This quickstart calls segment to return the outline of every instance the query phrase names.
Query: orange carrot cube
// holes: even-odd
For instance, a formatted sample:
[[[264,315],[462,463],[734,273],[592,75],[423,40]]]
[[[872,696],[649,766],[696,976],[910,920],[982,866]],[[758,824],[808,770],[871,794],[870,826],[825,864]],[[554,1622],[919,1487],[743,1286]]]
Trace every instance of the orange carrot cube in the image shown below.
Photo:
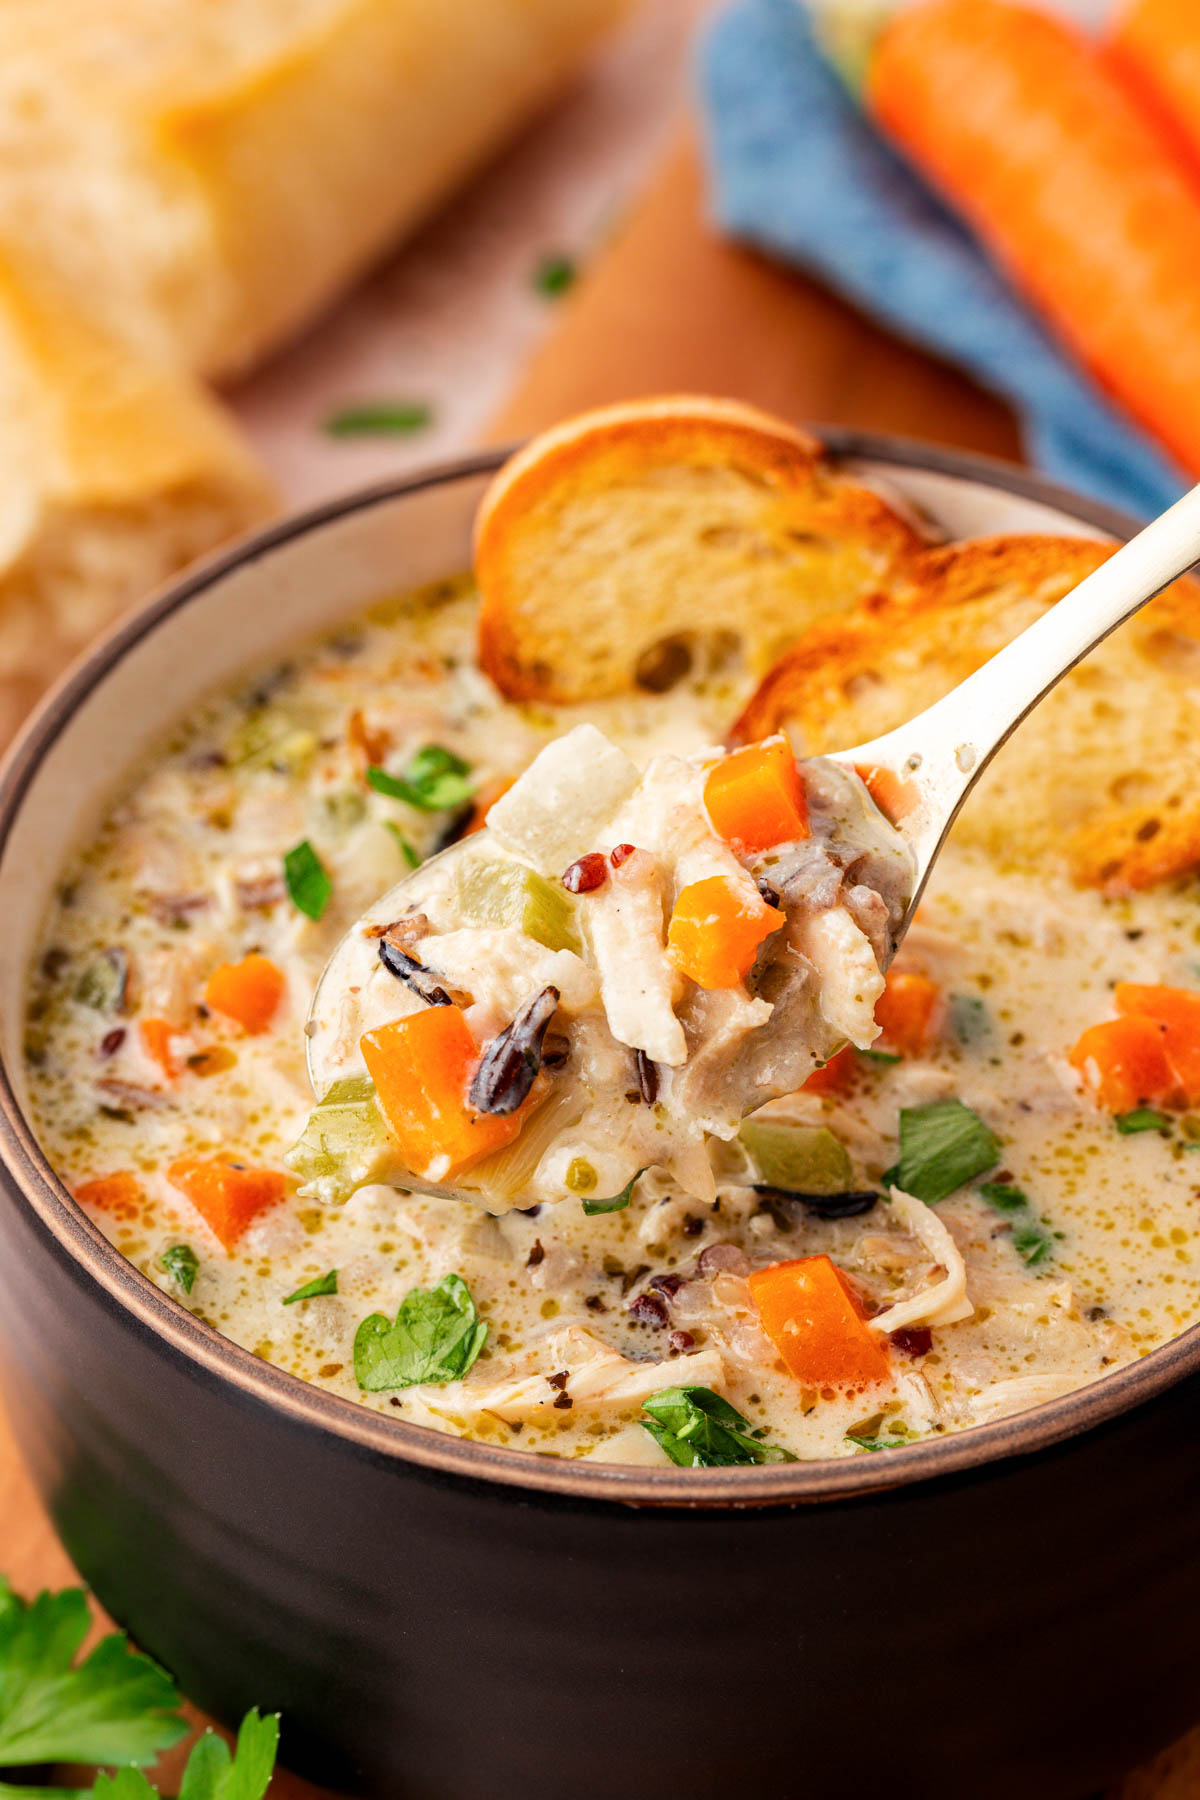
[[[204,998],[210,1008],[235,1020],[251,1035],[259,1035],[268,1028],[282,998],[286,984],[282,971],[270,960],[258,953],[251,953],[236,964],[226,963],[219,966],[209,979]]]
[[[1168,986],[1119,983],[1115,991],[1115,1002],[1119,1013],[1131,1017],[1145,1017],[1161,1028],[1163,1047],[1185,1104],[1192,1105],[1200,1101],[1200,992]]]
[[[220,1156],[209,1159],[185,1158],[176,1160],[168,1169],[168,1180],[188,1198],[226,1250],[231,1250],[251,1223],[259,1214],[279,1201],[286,1192],[288,1178],[282,1172],[251,1168],[231,1158]]]
[[[713,876],[687,886],[677,899],[668,930],[667,952],[673,964],[703,989],[731,988],[743,981],[753,965],[761,943],[785,922],[779,909],[769,906],[758,894],[724,876]]]
[[[173,1080],[180,1073],[180,1066],[172,1048],[172,1040],[177,1034],[170,1022],[160,1018],[151,1018],[140,1021],[139,1030],[144,1048],[159,1067],[167,1080]]]
[[[523,1126],[526,1107],[507,1115],[476,1113],[469,1104],[468,1090],[481,1053],[459,1008],[439,1004],[366,1033],[359,1043],[385,1117],[410,1170],[431,1180],[449,1180],[484,1156],[513,1141]]]
[[[706,780],[704,794],[706,808],[715,833],[751,856],[775,845],[809,837],[810,833],[806,801],[793,752],[786,739],[780,736],[737,750],[713,766]]]
[[[822,1066],[814,1071],[803,1084],[804,1091],[820,1094],[841,1095],[847,1092],[853,1084],[857,1068],[855,1053],[852,1047],[847,1045]]]
[[[890,1369],[887,1347],[878,1334],[869,1329],[860,1304],[848,1281],[827,1255],[818,1255],[777,1263],[751,1273],[747,1282],[764,1330],[793,1376],[812,1388],[854,1388],[885,1379]]]
[[[1142,1105],[1170,1104],[1178,1094],[1178,1082],[1167,1056],[1163,1027],[1147,1017],[1135,1014],[1095,1025],[1083,1033],[1069,1054],[1070,1065],[1081,1073],[1101,1106],[1114,1113],[1124,1113]]]
[[[881,1030],[883,1043],[890,1049],[908,1056],[920,1056],[929,1045],[935,1035],[941,1012],[941,994],[936,984],[920,973],[893,970],[887,974],[884,992],[875,1005],[874,1017]]]
[[[74,1192],[75,1199],[83,1205],[110,1213],[114,1218],[131,1221],[140,1216],[145,1197],[142,1187],[136,1176],[128,1171],[118,1171],[108,1176],[94,1179],[82,1184]]]

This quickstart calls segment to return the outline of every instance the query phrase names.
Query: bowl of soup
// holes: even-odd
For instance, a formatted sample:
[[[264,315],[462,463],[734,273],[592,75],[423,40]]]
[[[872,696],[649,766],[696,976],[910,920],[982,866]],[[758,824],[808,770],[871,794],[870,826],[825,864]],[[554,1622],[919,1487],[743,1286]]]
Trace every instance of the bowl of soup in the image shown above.
[[[1200,1274],[1187,1074],[1160,997],[1195,984],[1197,889],[1187,874],[1137,885],[1015,864],[981,827],[953,840],[891,975],[874,1045],[844,1052],[720,1143],[710,1186],[612,1161],[603,1141],[556,1163],[559,1199],[527,1138],[501,1211],[394,1184],[376,1160],[378,1096],[355,1065],[313,1100],[304,1027],[317,977],[340,935],[412,866],[471,830],[546,746],[587,725],[637,765],[703,756],[761,713],[761,681],[725,648],[636,691],[561,705],[506,697],[478,666],[471,521],[501,458],[487,455],[302,514],[192,575],[118,628],[59,686],[10,753],[0,785],[3,1047],[0,1320],[5,1392],[20,1442],[69,1552],[104,1604],[207,1710],[231,1720],[252,1704],[282,1712],[286,1761],[314,1778],[383,1797],[648,1793],[859,1795],[885,1771],[900,1793],[1063,1796],[1092,1790],[1192,1722],[1200,1567],[1182,1500],[1200,1473]],[[948,540],[1122,536],[1129,523],[995,464],[885,439],[831,434],[828,456]],[[588,960],[587,890],[479,866],[492,954],[529,932],[564,993]],[[876,1362],[841,1382],[790,1353],[783,1281],[835,1329],[870,1342]],[[1120,1083],[1128,1018],[1169,1044],[1172,1088]],[[621,1109],[661,1107],[658,1075],[633,1053],[612,1080]],[[437,968],[428,922],[393,939],[394,952]]]

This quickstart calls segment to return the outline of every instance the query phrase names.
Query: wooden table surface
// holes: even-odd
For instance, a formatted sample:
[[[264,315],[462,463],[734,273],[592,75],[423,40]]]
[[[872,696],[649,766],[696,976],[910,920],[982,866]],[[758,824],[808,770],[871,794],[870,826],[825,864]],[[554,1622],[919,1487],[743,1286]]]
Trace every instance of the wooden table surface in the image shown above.
[[[558,328],[535,358],[493,428],[497,440],[540,428],[581,407],[613,399],[674,390],[704,391],[744,398],[802,421],[888,430],[1016,459],[1020,453],[1014,422],[1005,407],[938,362],[898,342],[811,283],[717,240],[705,222],[702,171],[693,135],[685,131],[668,153],[642,201],[565,303]],[[74,1574],[25,1475],[4,1420],[0,1417],[0,1565],[21,1592],[70,1582]],[[1104,1800],[1200,1800],[1200,1735],[1200,1729],[1110,1791]],[[271,1786],[273,1800],[320,1800],[318,1789],[282,1773]],[[161,1766],[167,1784],[180,1759],[178,1752]]]

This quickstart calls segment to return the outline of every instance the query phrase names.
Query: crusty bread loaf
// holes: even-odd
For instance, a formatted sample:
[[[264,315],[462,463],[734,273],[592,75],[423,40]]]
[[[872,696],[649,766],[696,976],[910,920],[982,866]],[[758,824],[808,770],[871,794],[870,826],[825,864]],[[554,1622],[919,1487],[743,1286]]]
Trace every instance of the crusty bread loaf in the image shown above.
[[[1089,656],[1044,700],[999,754],[955,826],[958,841],[979,843],[1004,862],[1033,868],[1064,852],[1077,881],[1115,891],[1144,887],[1194,868],[1200,860],[1200,587],[1189,578],[1176,584]],[[847,618],[816,624],[767,676],[740,718],[734,735],[745,741],[786,728],[803,753],[818,753],[867,741],[912,717],[968,675],[1112,553],[1108,544],[1073,538],[1018,536],[977,540],[925,552],[890,592],[872,597]]]
[[[267,515],[275,503],[269,484],[217,403],[192,378],[138,355],[82,317],[51,283],[22,277],[0,262],[0,666],[0,741],[5,740],[37,693],[102,626],[189,560]]]
[[[305,323],[401,230],[416,221],[552,92],[626,0],[112,0],[8,0],[0,10],[0,248],[56,272],[111,332],[193,371],[220,377],[246,368]]]
[[[841,611],[895,577],[925,542],[914,523],[878,493],[840,471],[815,440],[748,405],[693,397],[669,397],[598,408],[540,436],[505,465],[482,504],[476,534],[476,571],[481,593],[480,652],[483,667],[509,698],[572,703],[642,686],[661,686],[697,648],[714,639],[736,649],[758,673],[816,618]]]

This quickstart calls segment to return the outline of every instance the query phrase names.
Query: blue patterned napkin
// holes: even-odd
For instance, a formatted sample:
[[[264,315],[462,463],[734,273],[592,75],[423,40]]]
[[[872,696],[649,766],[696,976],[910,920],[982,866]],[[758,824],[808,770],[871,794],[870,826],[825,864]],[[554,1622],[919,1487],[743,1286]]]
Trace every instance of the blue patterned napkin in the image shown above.
[[[1120,417],[1096,387],[1053,344],[968,233],[874,133],[819,54],[799,0],[739,0],[712,25],[702,42],[700,64],[714,207],[719,226],[745,243],[802,266],[899,334],[961,366],[1015,406],[1029,456],[1050,476],[1088,494],[1146,516],[1161,510],[1188,484],[1141,431]]]

